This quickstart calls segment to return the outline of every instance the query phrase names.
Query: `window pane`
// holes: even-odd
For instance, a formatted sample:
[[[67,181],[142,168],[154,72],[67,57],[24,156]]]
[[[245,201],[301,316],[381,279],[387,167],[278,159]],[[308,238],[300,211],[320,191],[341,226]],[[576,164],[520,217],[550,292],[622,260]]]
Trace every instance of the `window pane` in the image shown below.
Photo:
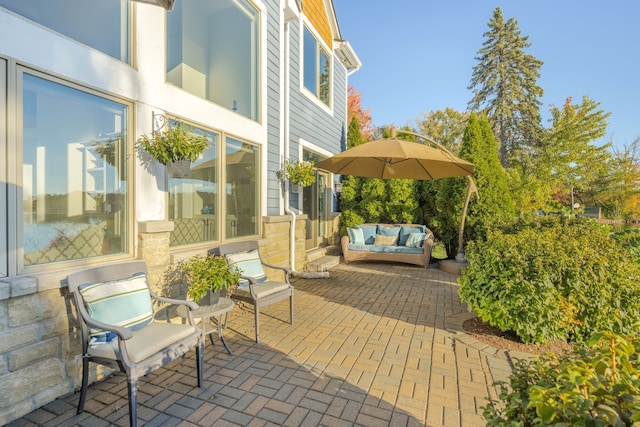
[[[4,7],[55,31],[105,53],[124,62],[129,62],[128,37],[129,4],[128,0],[17,0],[0,0],[0,6]]]
[[[126,129],[128,108],[124,105],[28,74],[23,74],[23,168],[22,189],[23,211],[21,240],[25,266],[126,252],[128,236],[127,226],[129,211],[127,199]]]
[[[258,10],[245,0],[191,0],[187,1],[177,0],[173,11],[167,14],[167,81],[180,87],[193,94],[216,103],[254,120],[258,119],[259,92],[258,75]]]
[[[327,54],[324,50],[320,50],[319,85],[319,97],[326,105],[330,105],[330,62],[329,58]]]
[[[239,236],[249,236],[258,234],[259,190],[258,192],[259,162],[258,147],[230,138],[226,138],[226,191],[227,214],[225,227],[227,239]]]
[[[209,146],[200,158],[191,164],[191,169],[188,178],[169,178],[169,219],[174,221],[174,230],[171,234],[170,245],[175,246],[217,240],[219,235],[217,222],[218,208],[218,187],[217,172],[219,168],[219,163],[218,147],[219,135],[199,128],[194,128],[194,132],[206,135],[209,139]]]
[[[317,96],[317,43],[314,37],[306,27],[304,29],[304,48],[303,46],[304,54],[304,87]]]

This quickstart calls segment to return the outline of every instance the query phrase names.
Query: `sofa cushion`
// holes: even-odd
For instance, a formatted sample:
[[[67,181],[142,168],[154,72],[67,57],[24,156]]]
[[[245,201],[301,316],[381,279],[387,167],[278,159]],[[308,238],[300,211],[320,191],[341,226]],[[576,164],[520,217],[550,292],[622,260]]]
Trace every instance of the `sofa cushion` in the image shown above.
[[[411,233],[424,233],[425,231],[425,227],[423,226],[414,227],[412,226],[401,226],[398,243],[396,243],[400,246],[405,246],[408,238]]]
[[[387,226],[379,224],[377,227],[377,231],[376,234],[384,236],[393,236],[397,237],[399,236],[401,227],[399,226]]]
[[[406,247],[411,247],[418,248],[422,247],[424,243],[429,236],[428,233],[419,233],[415,232],[417,233],[410,233],[408,238],[406,242]]]
[[[385,253],[394,254],[392,253],[401,254],[419,254],[423,253],[424,249],[422,248],[411,248],[404,246],[383,246],[369,245],[369,252]]]
[[[365,244],[364,243],[364,237],[363,230],[359,228],[347,228],[350,241],[352,244],[361,245]]]
[[[377,229],[377,225],[360,225],[357,227],[363,231],[364,243],[370,245],[374,243]]]
[[[397,236],[389,235],[390,236],[385,235],[381,235],[377,234],[375,237],[374,245],[377,246],[396,246],[397,241],[398,237]]]

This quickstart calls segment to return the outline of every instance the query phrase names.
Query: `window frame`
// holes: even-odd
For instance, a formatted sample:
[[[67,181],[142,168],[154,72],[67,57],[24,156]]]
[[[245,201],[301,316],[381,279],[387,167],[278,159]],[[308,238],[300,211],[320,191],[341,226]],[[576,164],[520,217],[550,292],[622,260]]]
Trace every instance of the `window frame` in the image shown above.
[[[14,87],[7,102],[14,104],[8,106],[9,110],[13,110],[14,119],[8,123],[7,131],[10,139],[8,160],[9,164],[15,162],[16,168],[10,172],[8,182],[14,183],[16,188],[9,196],[8,201],[9,218],[7,222],[8,226],[15,225],[15,234],[9,238],[8,249],[10,253],[8,263],[10,276],[21,275],[27,273],[52,271],[80,265],[90,265],[124,259],[131,259],[134,255],[135,188],[134,159],[134,133],[132,128],[134,124],[134,103],[130,100],[88,87],[83,85],[19,63],[12,63],[8,72],[10,76],[9,87]],[[25,74],[33,76],[61,86],[75,90],[126,106],[125,120],[125,152],[127,180],[126,201],[127,208],[126,219],[122,229],[126,231],[126,250],[119,253],[102,255],[93,257],[72,259],[25,266],[24,259],[24,226],[22,200],[23,177],[21,172],[24,163],[23,152],[24,135],[23,98],[24,78]],[[15,217],[11,218],[12,213]]]
[[[300,50],[300,62],[301,66],[300,83],[300,90],[317,105],[329,113],[333,112],[334,90],[334,59],[330,49],[319,36],[313,28],[311,24],[303,20],[301,25]],[[305,30],[315,39],[315,64],[316,66],[314,70],[317,95],[307,88],[305,82],[306,75],[305,58]],[[329,71],[328,81],[329,90],[328,99],[328,103],[325,103],[320,96],[321,88],[321,53],[325,54],[329,62],[328,73]]]

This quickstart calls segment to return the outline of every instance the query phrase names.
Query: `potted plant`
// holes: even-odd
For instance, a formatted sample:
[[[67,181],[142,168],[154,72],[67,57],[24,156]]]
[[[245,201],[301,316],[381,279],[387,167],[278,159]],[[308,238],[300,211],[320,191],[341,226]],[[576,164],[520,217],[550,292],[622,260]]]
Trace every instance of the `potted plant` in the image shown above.
[[[285,160],[284,168],[278,171],[278,178],[282,180],[289,180],[292,185],[292,191],[299,192],[299,188],[300,186],[304,187],[312,185],[315,181],[316,177],[315,178],[314,166],[312,162],[306,161],[296,161],[292,162],[288,160]]]
[[[201,156],[207,147],[208,143],[208,136],[194,133],[191,127],[180,122],[178,122],[174,125],[167,124],[165,130],[154,130],[150,135],[144,135],[138,139],[138,147],[147,153],[161,164],[166,165],[171,176],[176,177],[185,177],[189,175],[190,164]]]
[[[221,289],[227,289],[238,283],[240,274],[239,272],[229,268],[225,258],[218,255],[211,254],[205,257],[201,255],[196,255],[187,260],[182,262],[180,267],[182,272],[189,283],[187,289],[187,293],[188,297],[199,304],[208,305],[212,305],[216,303]]]

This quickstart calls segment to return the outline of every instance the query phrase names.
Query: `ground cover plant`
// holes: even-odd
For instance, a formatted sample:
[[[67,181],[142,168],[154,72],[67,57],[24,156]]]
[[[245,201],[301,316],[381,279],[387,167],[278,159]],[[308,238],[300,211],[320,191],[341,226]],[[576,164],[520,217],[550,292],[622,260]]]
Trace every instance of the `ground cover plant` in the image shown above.
[[[628,426],[640,424],[640,380],[638,374],[640,367],[640,337],[633,335],[624,336],[611,333],[595,333],[585,345],[576,346],[573,352],[559,356],[549,354],[531,361],[521,360],[517,362],[508,384],[501,381],[499,400],[493,400],[482,409],[488,426],[526,426],[547,425],[568,426],[572,425],[589,426]]]
[[[640,268],[634,252],[614,238],[609,228],[587,218],[544,217],[520,220],[510,225],[489,231],[484,238],[469,242],[466,253],[470,266],[461,272],[459,297],[471,307],[482,320],[504,331],[513,331],[526,343],[543,343],[559,339],[571,342],[584,342],[595,331],[608,331],[625,334],[637,331],[636,319],[640,318]]]

